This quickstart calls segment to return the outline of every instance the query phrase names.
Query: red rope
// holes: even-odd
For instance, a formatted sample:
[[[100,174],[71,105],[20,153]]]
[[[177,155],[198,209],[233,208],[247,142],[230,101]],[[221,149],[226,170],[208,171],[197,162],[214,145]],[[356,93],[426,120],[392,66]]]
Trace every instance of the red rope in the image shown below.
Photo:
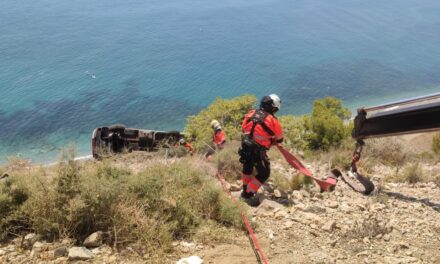
[[[331,188],[335,186],[337,182],[335,178],[331,177],[329,177],[325,180],[321,180],[313,176],[313,175],[296,157],[285,149],[280,145],[276,145],[288,163],[294,168],[299,171],[306,176],[312,178],[320,187],[322,191],[327,191]]]
[[[229,196],[232,201],[240,211],[242,219],[245,225],[249,235],[253,244],[252,246],[256,249],[256,253],[257,259],[260,263],[261,260],[264,264],[268,264],[268,262],[259,243],[251,226],[250,222],[247,217],[245,213],[242,211],[238,202],[235,198],[236,197],[232,196],[228,189],[226,185],[226,181],[222,175],[221,175],[218,171],[216,175],[219,180],[224,190]]]

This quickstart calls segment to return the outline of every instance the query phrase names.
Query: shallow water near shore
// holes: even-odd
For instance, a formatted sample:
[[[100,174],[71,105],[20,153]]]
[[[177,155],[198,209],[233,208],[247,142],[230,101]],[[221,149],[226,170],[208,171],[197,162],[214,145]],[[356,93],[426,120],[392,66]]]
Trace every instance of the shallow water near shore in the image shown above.
[[[5,162],[7,156],[18,154],[33,161],[48,163],[56,160],[60,149],[71,142],[77,144],[79,156],[90,154],[90,137],[94,127],[118,123],[133,127],[167,130],[183,129],[187,115],[195,114],[218,96],[229,98],[249,92],[260,97],[267,93],[277,92],[283,100],[282,114],[303,114],[310,110],[314,99],[329,95],[340,98],[353,110],[359,106],[376,104],[440,91],[440,2],[432,0],[422,1],[399,0],[383,1],[338,0],[334,1],[241,0],[229,1],[175,0],[121,1],[48,1],[28,2],[3,0],[0,10],[0,164]]]

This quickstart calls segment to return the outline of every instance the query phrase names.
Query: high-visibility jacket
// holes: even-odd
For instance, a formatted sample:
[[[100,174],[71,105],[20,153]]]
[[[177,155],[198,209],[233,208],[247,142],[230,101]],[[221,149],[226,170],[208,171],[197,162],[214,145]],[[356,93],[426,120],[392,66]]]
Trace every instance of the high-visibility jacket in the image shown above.
[[[191,144],[187,142],[183,142],[185,143],[176,143],[175,147],[183,146],[192,156],[193,153],[193,148]]]
[[[215,131],[213,137],[213,142],[216,146],[220,147],[221,146],[225,143],[226,139],[226,137],[224,131],[220,129]]]
[[[262,110],[251,110],[245,117],[242,123],[242,130],[244,134],[250,134],[253,126],[254,130],[252,138],[260,145],[268,149],[274,144],[282,141],[284,137],[281,125],[276,117]],[[258,120],[258,121],[254,128],[254,123],[252,120],[256,111],[263,111],[265,117],[264,120]],[[264,125],[257,123],[259,122],[264,122]],[[266,125],[266,129],[262,126]]]

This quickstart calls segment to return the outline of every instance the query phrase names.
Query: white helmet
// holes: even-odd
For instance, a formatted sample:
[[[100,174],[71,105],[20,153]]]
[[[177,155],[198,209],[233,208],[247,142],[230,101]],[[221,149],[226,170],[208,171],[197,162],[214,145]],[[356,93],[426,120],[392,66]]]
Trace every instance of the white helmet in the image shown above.
[[[221,127],[220,122],[216,120],[212,120],[211,123],[211,127],[216,130],[221,129]]]
[[[281,105],[281,101],[278,95],[274,94],[269,94],[271,95],[265,96],[263,97],[260,104],[260,108],[262,108],[266,111],[271,113],[275,113],[276,112],[280,109]]]
[[[281,106],[281,101],[278,95],[274,94],[270,94],[269,96],[272,100],[272,106],[278,109],[279,110]]]

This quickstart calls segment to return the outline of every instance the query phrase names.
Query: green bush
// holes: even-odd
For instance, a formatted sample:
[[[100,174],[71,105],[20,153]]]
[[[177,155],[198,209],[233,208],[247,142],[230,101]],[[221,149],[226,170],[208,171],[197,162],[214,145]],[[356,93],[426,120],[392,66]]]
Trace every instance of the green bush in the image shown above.
[[[224,149],[219,152],[214,156],[217,167],[218,172],[222,174],[228,182],[235,183],[235,181],[241,179],[242,165],[239,161],[238,149],[240,144],[237,142],[231,142],[226,145]]]
[[[60,202],[65,202],[69,199],[73,197],[80,192],[80,179],[78,163],[75,162],[76,152],[76,148],[73,144],[62,149],[60,157],[57,168],[57,187],[56,191],[60,196]]]
[[[348,137],[350,130],[350,126],[344,125],[344,120],[347,120],[350,116],[349,110],[343,106],[341,101],[332,97],[328,97],[314,101],[312,115],[306,117],[305,121],[306,129],[308,130],[307,137],[308,145],[310,149],[320,149],[327,150],[333,146],[338,146],[344,138]]]
[[[284,135],[285,137],[284,144],[288,146],[293,147],[300,150],[306,150],[308,147],[308,142],[306,141],[307,137],[307,133],[305,123],[306,118],[303,116],[284,115],[279,117],[279,120],[282,126]]]
[[[66,155],[58,166],[20,172],[11,172],[11,181],[7,184],[0,185],[0,212],[2,216],[0,223],[1,239],[5,238],[7,234],[34,231],[49,240],[66,237],[80,241],[93,232],[99,230],[108,233],[107,241],[113,245],[121,246],[129,244],[141,247],[153,256],[158,256],[172,249],[171,242],[176,239],[189,238],[205,225],[221,228],[230,227],[241,228],[240,214],[226,195],[207,174],[204,169],[186,158],[170,164],[163,164],[160,160],[156,163],[152,162],[148,168],[137,173],[106,161],[79,163],[73,160],[73,155]],[[213,230],[214,235],[220,233]]]
[[[438,155],[440,155],[440,133],[437,133],[433,138],[432,146],[432,150]]]
[[[345,171],[350,169],[351,165],[351,157],[352,153],[348,151],[342,151],[335,150],[331,151],[332,154],[330,160],[331,165],[331,169],[335,169],[334,168],[345,170]]]
[[[297,116],[290,115],[280,116],[279,119],[285,135],[285,144],[289,146],[303,151],[318,150],[328,150],[332,147],[339,147],[349,136],[353,127],[352,122],[347,122],[351,115],[349,110],[343,106],[341,101],[332,97],[326,97],[326,98],[315,100],[312,113],[311,115]]]
[[[10,179],[0,181],[0,240],[6,238],[14,227],[10,226],[11,223],[14,222],[14,214],[17,209],[27,200],[29,195],[26,187],[17,182],[15,177],[11,175]]]
[[[327,150],[333,146],[339,146],[344,139],[349,137],[352,127],[352,123],[346,124],[351,115],[349,110],[343,106],[341,100],[331,97],[315,100],[312,115],[296,116],[291,115],[279,116],[279,120],[282,126],[285,137],[285,144],[294,148],[307,151],[320,149]],[[240,139],[241,131],[241,125],[244,115],[251,109],[255,107],[256,97],[252,95],[245,95],[228,100],[217,98],[213,103],[196,115],[188,118],[185,134],[192,140],[194,148],[205,150],[209,147],[206,145],[211,143],[213,133],[210,124],[211,120],[216,119],[220,121],[226,133],[229,140],[234,139]]]
[[[256,97],[252,95],[243,95],[243,96],[227,99],[218,98],[205,109],[196,115],[188,117],[187,124],[184,131],[187,137],[191,140],[194,147],[198,149],[205,149],[207,148],[206,144],[210,144],[212,140],[212,135],[213,133],[210,124],[211,120],[215,119],[220,122],[226,134],[228,139],[240,139],[241,131],[241,124],[245,114],[251,109],[255,107]]]

